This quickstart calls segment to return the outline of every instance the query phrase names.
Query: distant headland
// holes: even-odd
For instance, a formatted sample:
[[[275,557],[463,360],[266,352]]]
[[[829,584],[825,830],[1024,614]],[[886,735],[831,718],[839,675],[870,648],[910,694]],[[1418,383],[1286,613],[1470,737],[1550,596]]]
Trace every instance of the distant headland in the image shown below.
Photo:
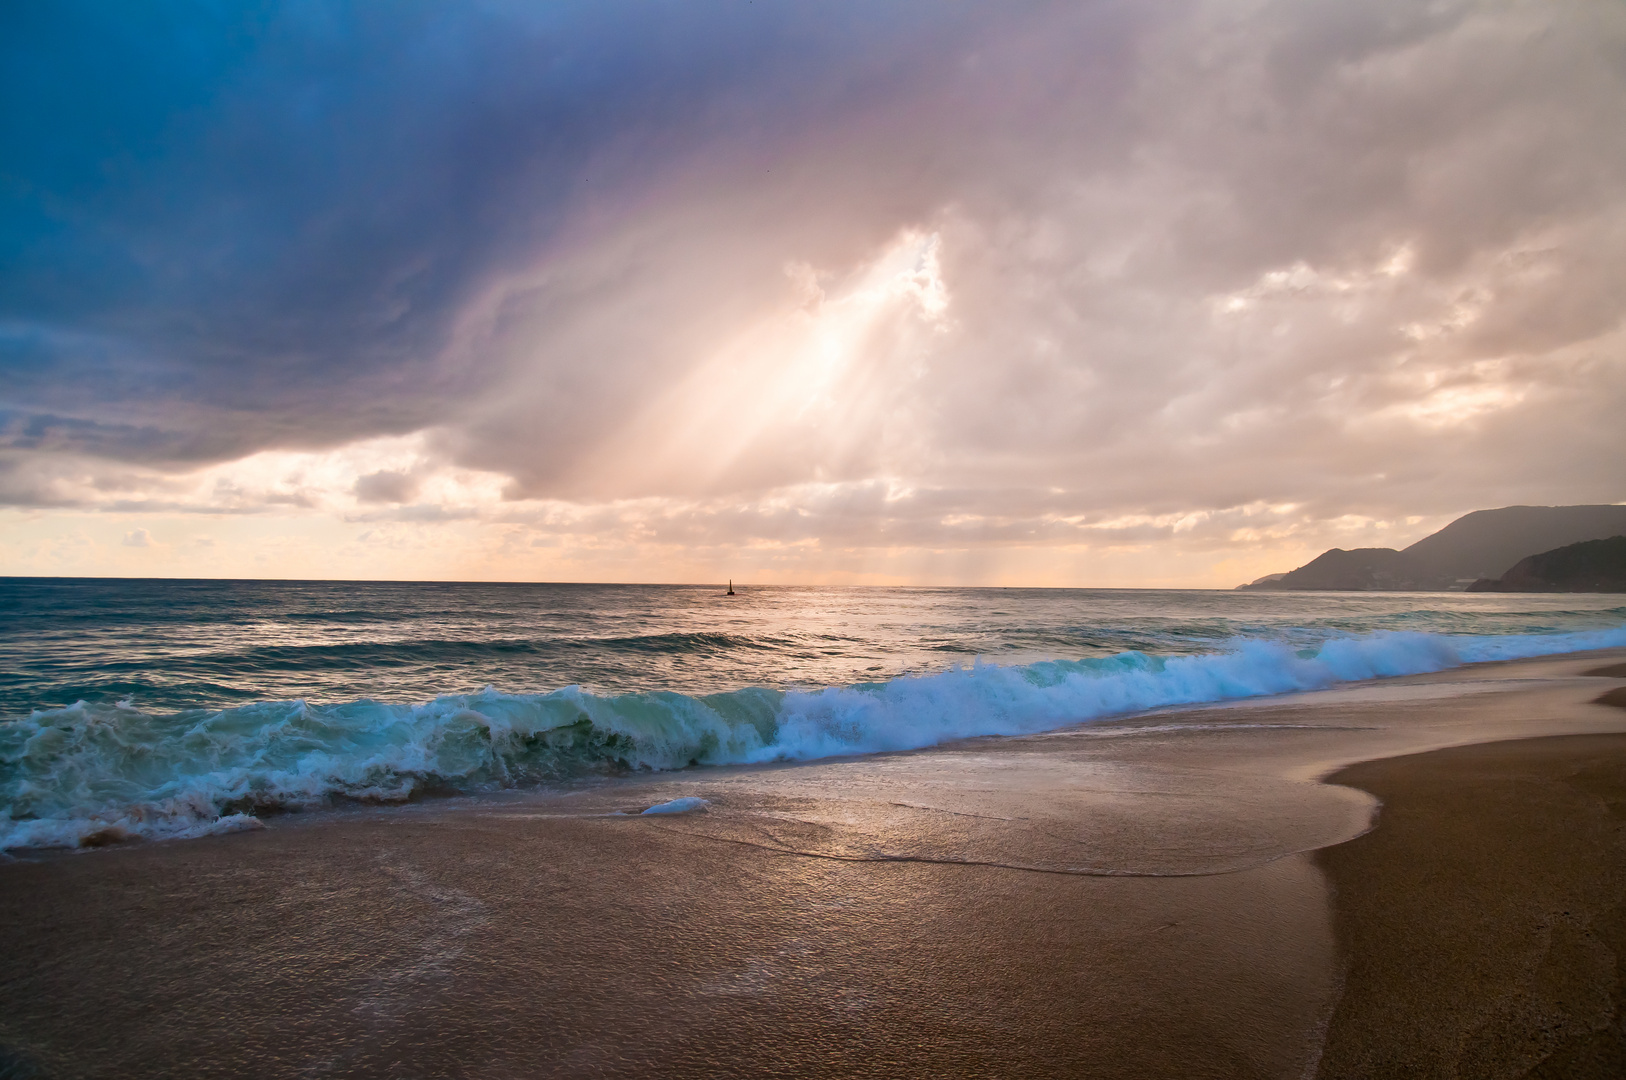
[[[1237,588],[1247,590],[1609,592],[1626,591],[1626,505],[1516,506],[1471,512],[1401,551],[1392,548],[1332,549],[1293,571],[1266,576]]]

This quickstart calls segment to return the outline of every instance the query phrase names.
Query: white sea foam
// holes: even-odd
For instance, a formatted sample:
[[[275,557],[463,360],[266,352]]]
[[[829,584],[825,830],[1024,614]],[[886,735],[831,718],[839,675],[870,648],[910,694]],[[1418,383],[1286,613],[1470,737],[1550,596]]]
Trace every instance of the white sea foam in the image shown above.
[[[396,802],[430,788],[486,789],[604,770],[665,770],[697,765],[795,760],[912,749],[970,736],[1026,734],[1163,706],[1222,701],[1323,688],[1342,682],[1441,670],[1467,663],[1626,645],[1626,627],[1564,634],[1484,636],[1391,632],[1332,639],[1305,653],[1276,641],[1240,639],[1220,653],[1162,657],[1133,652],[1109,658],[1009,666],[989,664],[869,685],[787,693],[757,688],[700,697],[665,692],[599,697],[572,686],[544,695],[509,695],[491,689],[408,706],[365,700],[327,707],[286,700],[213,711],[154,714],[129,701],[40,711],[0,725],[0,848],[59,846],[132,837],[185,837],[259,826],[253,812],[314,806],[339,798]]]
[[[656,815],[683,814],[703,810],[710,805],[709,800],[697,797],[683,797],[651,806],[640,812],[644,815]]]

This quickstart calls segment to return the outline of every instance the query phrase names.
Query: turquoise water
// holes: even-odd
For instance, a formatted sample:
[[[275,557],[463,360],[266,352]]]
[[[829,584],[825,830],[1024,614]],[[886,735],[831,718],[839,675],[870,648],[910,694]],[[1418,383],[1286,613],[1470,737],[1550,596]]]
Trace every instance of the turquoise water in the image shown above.
[[[256,815],[350,799],[396,801],[427,790],[482,790],[601,774],[911,749],[971,735],[1026,733],[1169,704],[1225,700],[1328,686],[1341,681],[1434,670],[1468,662],[1626,644],[1626,604],[1609,595],[1259,593],[1132,590],[742,588],[734,598],[713,587],[1,579],[0,592],[0,846],[67,844],[107,830],[166,837],[255,825]]]

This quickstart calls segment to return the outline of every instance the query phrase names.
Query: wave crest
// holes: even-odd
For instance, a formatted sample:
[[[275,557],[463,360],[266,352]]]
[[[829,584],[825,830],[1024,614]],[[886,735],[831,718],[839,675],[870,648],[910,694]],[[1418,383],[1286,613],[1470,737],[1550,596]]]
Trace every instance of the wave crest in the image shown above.
[[[1016,666],[988,664],[864,685],[786,692],[757,687],[699,697],[667,692],[596,696],[574,685],[543,695],[504,694],[493,689],[413,705],[364,700],[335,705],[278,700],[213,711],[147,713],[129,701],[45,710],[0,725],[0,848],[66,846],[122,836],[178,837],[256,827],[255,812],[310,807],[341,799],[394,802],[431,790],[479,791],[591,774],[814,758],[914,749],[971,736],[1027,734],[1157,707],[1222,701],[1322,688],[1341,682],[1442,670],[1466,663],[1626,645],[1626,628],[1565,634],[1484,636],[1389,632],[1327,640],[1314,650],[1297,651],[1277,641],[1237,639],[1224,652],[1165,657],[1129,652],[1105,659],[1059,660]]]

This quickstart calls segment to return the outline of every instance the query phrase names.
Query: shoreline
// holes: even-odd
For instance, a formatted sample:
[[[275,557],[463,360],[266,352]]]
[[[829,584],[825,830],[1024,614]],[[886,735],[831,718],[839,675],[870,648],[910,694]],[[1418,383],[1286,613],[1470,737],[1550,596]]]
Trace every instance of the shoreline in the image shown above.
[[[1430,633],[1419,637],[1373,635],[1329,640],[1313,656],[1297,654],[1281,642],[1237,642],[1231,651],[1148,658],[1125,652],[1082,674],[989,666],[778,696],[753,686],[700,697],[659,693],[597,697],[569,686],[540,696],[485,690],[416,702],[267,700],[209,711],[147,712],[130,699],[36,710],[7,724],[10,741],[56,748],[69,730],[67,757],[26,753],[17,775],[38,818],[0,819],[0,840],[9,850],[177,838],[256,827],[264,815],[356,801],[391,804],[468,788],[482,796],[518,777],[555,792],[579,776],[604,785],[686,774],[686,765],[709,777],[732,768],[758,769],[953,749],[971,739],[1012,739],[1080,729],[1109,733],[1152,717],[1176,717],[1194,710],[1269,707],[1281,701],[1342,700],[1331,695],[1384,693],[1423,680],[1440,691],[1522,661],[1485,659],[1530,648],[1532,640],[1481,638],[1459,648]],[[1626,647],[1626,627],[1533,637],[1546,652],[1531,662],[1609,652],[1579,645]],[[126,794],[113,805],[92,801],[82,779]],[[127,727],[151,729],[151,738],[133,743],[97,735]],[[1376,673],[1421,670],[1420,674],[1383,676]]]
[[[1620,649],[1481,665],[1303,694],[1160,713],[1020,738],[986,739],[898,754],[660,776],[590,790],[284,819],[257,832],[51,854],[0,868],[0,1067],[41,1076],[1216,1076],[1342,1076],[1361,976],[1348,957],[1391,955],[1348,935],[1348,901],[1362,891],[1325,868],[1329,852],[1364,851],[1399,818],[1371,820],[1377,797],[1340,779],[1362,765],[1555,732],[1626,741],[1626,711],[1589,704],[1602,687],[1579,672],[1626,656]],[[692,795],[710,800],[707,812],[653,819],[607,812]],[[1104,868],[1105,877],[1053,872],[1082,866]]]
[[[1323,781],[1365,791],[1382,804],[1367,833],[1317,851],[1314,860],[1328,878],[1341,962],[1340,988],[1315,1075],[1326,1080],[1473,1075],[1527,1076],[1552,1080],[1601,1080],[1626,1075],[1626,738],[1626,733],[1540,736],[1462,744],[1413,754],[1362,760],[1329,772]],[[1583,677],[1626,680],[1626,662],[1580,669]],[[1616,685],[1589,699],[1591,704],[1626,708],[1626,687]]]

